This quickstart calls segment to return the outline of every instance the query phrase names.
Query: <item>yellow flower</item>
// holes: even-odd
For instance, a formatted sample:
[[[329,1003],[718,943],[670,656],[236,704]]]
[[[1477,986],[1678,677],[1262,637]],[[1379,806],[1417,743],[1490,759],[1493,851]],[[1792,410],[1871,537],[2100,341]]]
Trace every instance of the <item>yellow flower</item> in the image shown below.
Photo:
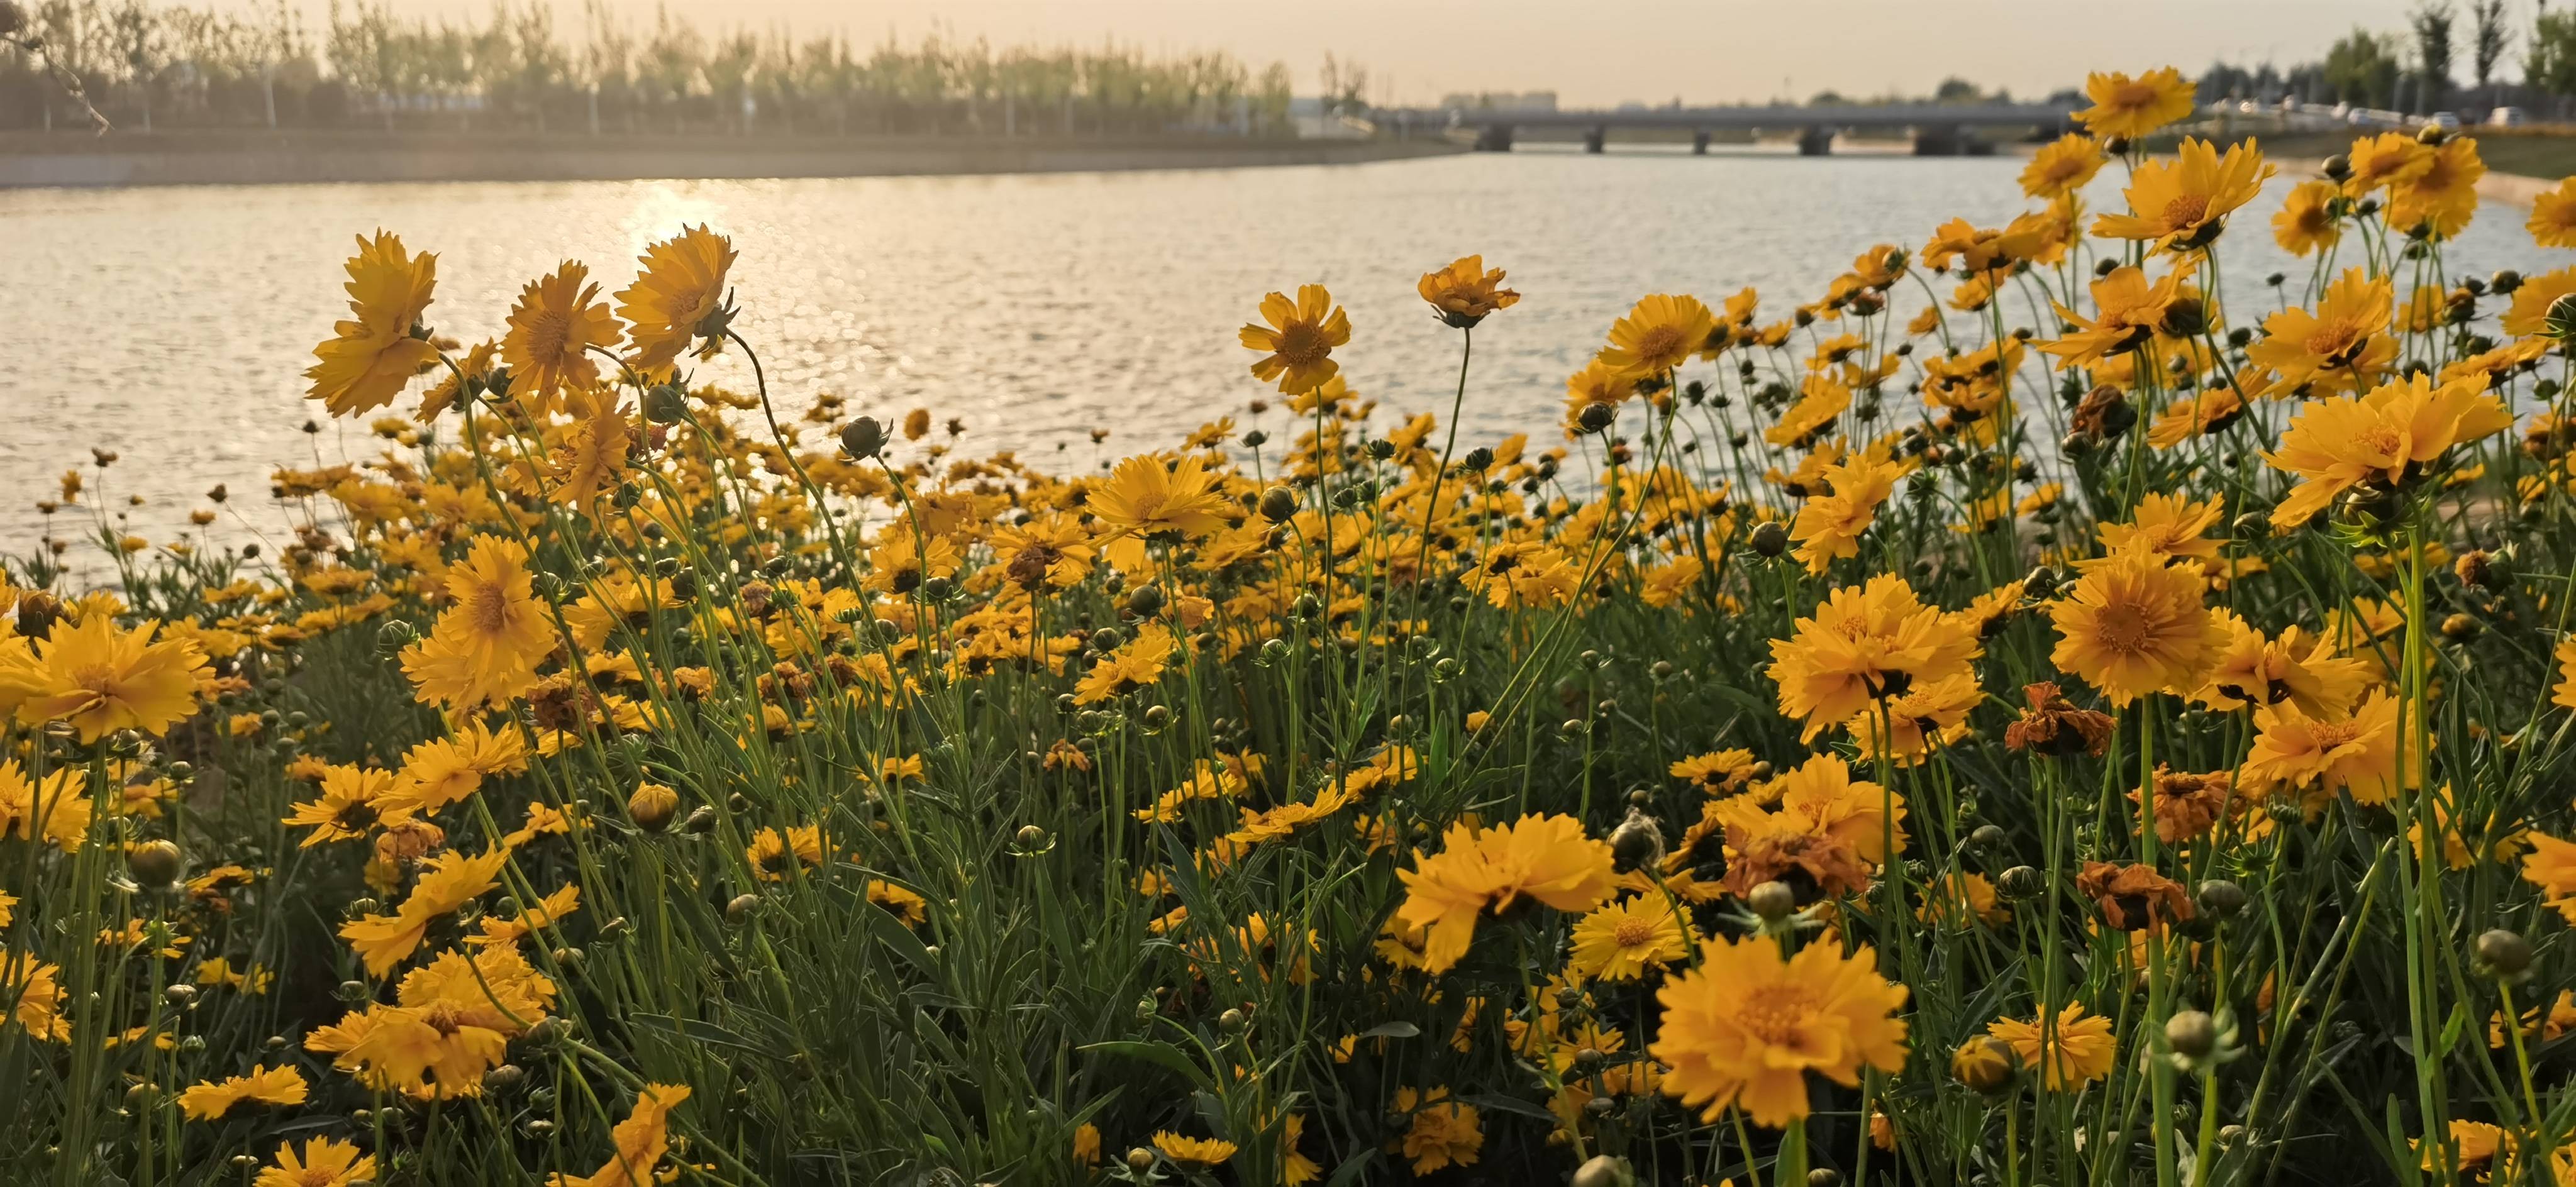
[[[1714,315],[1700,300],[1687,295],[1653,294],[1642,299],[1610,329],[1609,344],[1598,353],[1598,361],[1633,379],[1654,376],[1670,371],[1701,350],[1716,327]]]
[[[437,619],[429,638],[405,650],[402,667],[418,688],[420,699],[461,711],[487,703],[506,703],[533,684],[535,665],[556,647],[555,627],[536,600],[525,548],[506,538],[488,535],[476,537],[466,557],[450,569],[444,584],[452,606]]]
[[[2219,555],[2219,542],[2205,536],[2224,516],[2224,500],[2215,496],[2201,501],[2157,491],[2142,496],[2128,524],[2099,524],[2097,534],[2107,553],[2139,552],[2169,563],[2174,559],[2215,560]]]
[[[653,1169],[668,1150],[668,1121],[670,1112],[690,1097],[693,1091],[687,1086],[648,1083],[639,1091],[630,1117],[613,1127],[611,1136],[617,1153],[594,1174],[586,1176],[555,1174],[548,1179],[548,1187],[641,1187],[659,1181]]]
[[[781,881],[786,879],[792,866],[799,865],[809,868],[820,865],[824,858],[822,836],[818,825],[792,826],[783,834],[773,826],[758,830],[744,854],[759,878],[766,881]]]
[[[0,1014],[0,1027],[14,1024],[40,1040],[68,1042],[72,1033],[70,1023],[64,1012],[69,1004],[70,992],[59,983],[60,966],[36,961],[31,954],[0,954],[0,1002],[10,1003]]]
[[[1769,642],[1774,661],[1766,673],[1778,686],[1781,713],[1805,721],[1804,740],[1871,710],[1876,701],[1900,694],[1916,682],[1935,682],[1964,671],[1981,651],[1975,634],[1947,628],[1940,608],[1924,605],[1901,577],[1881,573],[1863,586],[1834,589],[1812,618],[1797,619],[1793,638]]]
[[[2044,1027],[2040,1022],[2005,1018],[1990,1023],[1986,1033],[2010,1045],[2024,1067],[2041,1069],[2043,1087],[2060,1092],[2108,1075],[2119,1047],[2108,1018],[2089,1014],[2080,1004],[2070,1003],[2058,1014],[2053,1027]]]
[[[1414,869],[1397,871],[1409,891],[1395,918],[1426,933],[1423,966],[1432,973],[1445,972],[1467,953],[1479,915],[1489,910],[1500,913],[1525,895],[1560,911],[1586,911],[1613,894],[1612,854],[1608,845],[1585,836],[1581,823],[1568,815],[1540,815],[1482,830],[1462,821],[1448,827],[1441,854],[1425,858],[1417,852]]]
[[[432,253],[407,254],[399,238],[380,230],[372,241],[360,236],[357,254],[346,262],[352,319],[336,323],[333,337],[314,347],[317,362],[304,373],[311,382],[307,398],[322,400],[332,416],[361,413],[390,403],[414,377],[438,359],[437,349],[415,332],[420,318],[433,297],[436,257]]]
[[[2277,639],[2268,639],[2230,610],[2212,610],[2228,637],[2205,685],[2193,696],[2213,709],[2230,710],[2258,705],[2287,704],[2305,716],[2328,716],[2347,712],[2369,678],[2368,666],[2358,660],[2339,656],[2332,640],[2295,626],[2286,628]]]
[[[2264,162],[2253,139],[2231,146],[2222,158],[2208,141],[2193,138],[2182,141],[2175,161],[2152,161],[2137,167],[2125,192],[2132,213],[2125,215],[2103,214],[2094,223],[2093,234],[2100,237],[2153,241],[2162,251],[2207,247],[2223,228],[2225,215],[2251,201],[2275,170]]]
[[[2093,179],[2106,162],[2097,140],[2083,133],[2070,133],[2040,148],[2020,176],[2020,183],[2026,196],[2054,201],[2076,194]]]
[[[2226,636],[2203,604],[2205,581],[2197,571],[2185,566],[2167,566],[2161,557],[2142,551],[2114,555],[2083,572],[2072,595],[2051,603],[2049,610],[2060,637],[2050,659],[2059,669],[2088,681],[2116,707],[2157,691],[2188,694],[2199,687]]]
[[[2311,180],[2299,184],[2290,191],[2272,224],[2276,241],[2283,249],[2302,258],[2336,245],[2340,238],[2339,201],[2342,196],[2339,187],[2331,181]]]
[[[1807,1073],[1812,1071],[1847,1087],[1858,1086],[1864,1064],[1892,1074],[1905,1064],[1907,1023],[1895,1016],[1909,993],[1877,974],[1875,950],[1863,945],[1846,958],[1833,943],[1815,943],[1784,959],[1777,940],[1755,936],[1704,940],[1699,966],[1668,981],[1656,994],[1662,1010],[1659,1036],[1648,1051],[1669,1068],[1662,1089],[1713,1123],[1730,1107],[1742,1108],[1758,1125],[1781,1129],[1810,1113]]]
[[[2096,136],[2140,137],[2192,114],[2196,103],[2196,85],[2171,66],[2133,77],[2123,73],[2090,73],[2084,89],[2093,106],[2076,113],[2075,118]]]
[[[194,640],[176,636],[153,641],[160,628],[159,620],[147,620],[129,631],[119,629],[108,613],[87,613],[74,625],[57,625],[48,638],[33,641],[26,650],[0,650],[0,710],[13,710],[21,724],[38,727],[58,720],[71,725],[85,745],[121,728],[158,736],[196,711],[199,684],[209,676],[207,659]]]
[[[2538,833],[2531,833],[2526,838],[2532,849],[2523,858],[2522,877],[2542,890],[2545,904],[2559,911],[2570,924],[2576,924],[2576,843]],[[6,976],[0,976],[0,984],[6,984]]]
[[[600,286],[589,279],[585,265],[565,260],[554,274],[526,284],[510,313],[500,357],[512,370],[512,397],[539,409],[564,386],[587,387],[599,382],[599,368],[589,349],[613,347],[622,337],[606,303],[595,301]]]
[[[2296,307],[2271,314],[2263,321],[2264,337],[2248,346],[2246,355],[2253,364],[2279,372],[2279,386],[2288,391],[2318,381],[2335,390],[2361,390],[2388,368],[2396,353],[2395,343],[2385,333],[2393,319],[2393,283],[2386,276],[2373,280],[2354,267],[2328,286],[2314,313]]]
[[[326,1137],[317,1137],[307,1141],[302,1156],[298,1157],[290,1143],[281,1143],[271,1166],[262,1169],[251,1187],[351,1187],[358,1184],[373,1184],[378,1176],[373,1156],[361,1156],[356,1145]]]
[[[449,950],[401,979],[395,1005],[374,1005],[308,1035],[306,1049],[336,1054],[335,1066],[374,1090],[398,1089],[418,1099],[474,1093],[488,1071],[504,1060],[508,1041],[544,1019],[558,993],[555,984],[528,964],[515,945],[488,946],[470,958]]]
[[[1444,322],[1454,328],[1469,329],[1491,313],[1515,304],[1520,296],[1516,291],[1499,287],[1505,275],[1502,269],[1485,270],[1480,254],[1457,259],[1447,267],[1422,275],[1417,287],[1420,296],[1434,307]]]
[[[1233,1143],[1218,1139],[1194,1138],[1168,1131],[1158,1131],[1151,1139],[1152,1145],[1168,1159],[1176,1163],[1195,1166],[1210,1166],[1223,1163],[1233,1156],[1237,1148]]]
[[[1170,463],[1150,455],[1136,455],[1120,461],[1107,482],[1090,492],[1086,505],[1100,522],[1120,532],[1148,536],[1174,532],[1191,538],[1203,538],[1230,526],[1226,516],[1233,508],[1214,475],[1208,473],[1203,455],[1192,453]]]
[[[293,811],[281,821],[285,825],[313,828],[298,846],[307,848],[327,842],[362,838],[380,821],[399,821],[411,816],[408,808],[388,805],[396,784],[393,772],[333,764],[322,778],[319,799],[293,804]]]
[[[2420,142],[2415,135],[2400,131],[2390,131],[2376,135],[2355,138],[2346,155],[2352,171],[2345,182],[2345,192],[2356,199],[2373,191],[2410,181],[2432,167],[2431,149]]]
[[[1893,494],[1895,482],[1906,473],[1905,467],[1864,456],[1826,468],[1823,475],[1832,493],[1812,498],[1801,508],[1792,525],[1789,538],[1798,543],[1796,554],[1810,574],[1822,575],[1835,559],[1858,556],[1858,539],[1871,526],[1881,505]]]
[[[492,731],[478,722],[467,722],[449,737],[424,742],[408,751],[386,806],[427,813],[463,800],[479,791],[486,777],[526,772],[530,757],[523,737],[515,730]]]
[[[78,849],[86,837],[94,809],[84,772],[77,768],[59,768],[48,773],[40,780],[31,780],[15,759],[0,759],[0,837],[50,841],[66,854]]]
[[[643,376],[667,378],[682,350],[709,328],[709,319],[721,310],[729,270],[737,255],[729,240],[702,226],[684,229],[678,237],[650,244],[638,261],[644,266],[632,286],[616,294],[617,316],[629,326],[630,348],[628,364]],[[718,340],[708,334],[707,353],[713,352]]]
[[[2125,265],[2090,285],[2096,315],[2091,320],[2060,304],[2058,313],[2078,329],[2040,347],[2045,352],[2062,357],[2069,366],[2083,366],[2148,344],[2162,329],[2180,301],[2192,297],[2191,312],[2196,322],[2201,311],[2195,294],[2185,286],[2191,270],[2181,266],[2150,284],[2141,268]]]
[[[1600,978],[1619,980],[1640,978],[1650,966],[1669,964],[1688,955],[1686,931],[1670,900],[1658,895],[1651,898],[1634,897],[1612,902],[1585,915],[1573,928],[1571,966],[1587,979]]]
[[[2308,717],[2291,705],[2258,706],[2253,719],[2258,733],[2240,772],[2247,791],[2296,791],[2315,785],[2320,792],[2347,790],[2359,804],[2372,805],[2390,801],[2399,789],[2399,701],[2382,689],[2370,692],[2351,713]],[[2423,758],[2410,752],[2405,786],[2420,786]]]
[[[2507,311],[2500,319],[2500,326],[2506,333],[2521,336],[2537,335],[2545,329],[2548,312],[2558,299],[2576,291],[2576,266],[2526,278],[2516,290]]]
[[[250,1075],[229,1077],[220,1083],[206,1082],[189,1087],[180,1094],[179,1103],[184,1115],[191,1120],[216,1120],[222,1118],[232,1107],[245,1101],[283,1105],[300,1104],[308,1098],[308,1084],[294,1066],[282,1065],[274,1068],[260,1068]]]
[[[2436,239],[2454,237],[2469,224],[2478,206],[2477,181],[2487,172],[2472,137],[2455,136],[2424,153],[2424,166],[2409,177],[2392,182],[2386,215],[2389,228],[2403,232],[2429,231]]]
[[[628,407],[620,403],[616,390],[603,387],[579,391],[566,400],[572,420],[547,455],[545,471],[556,483],[547,493],[552,502],[583,508],[618,485],[634,446],[635,434]]]
[[[1276,381],[1279,392],[1295,396],[1314,391],[1339,373],[1339,364],[1329,357],[1333,348],[1348,344],[1351,332],[1346,311],[1334,304],[1326,286],[1311,284],[1301,286],[1294,302],[1278,291],[1266,295],[1259,308],[1268,325],[1246,324],[1239,330],[1239,341],[1247,348],[1268,353],[1250,366],[1252,375],[1264,381]]]
[[[2576,247],[2576,177],[2569,177],[2551,189],[2536,196],[2526,228],[2540,247]]]
[[[1411,1160],[1415,1175],[1428,1175],[1449,1166],[1469,1166],[1478,1162],[1484,1139],[1478,1108],[1455,1102],[1444,1085],[1419,1092],[1409,1087],[1398,1089],[1394,1111],[1410,1116],[1407,1132],[1389,1146]]]
[[[2301,482],[2269,513],[2275,528],[2286,529],[2304,523],[2345,491],[2367,483],[2396,488],[2458,444],[2473,441],[2511,427],[2513,417],[2487,388],[2488,376],[2480,372],[2436,386],[2432,378],[2421,373],[2380,386],[2358,400],[2339,395],[2311,402],[2292,419],[2276,450],[2263,455],[2270,466],[2298,476]]]
[[[452,851],[427,859],[419,882],[393,915],[372,914],[343,925],[338,933],[358,951],[371,976],[381,977],[417,950],[431,924],[498,885],[498,875],[510,856],[507,848],[497,848],[475,857]]]

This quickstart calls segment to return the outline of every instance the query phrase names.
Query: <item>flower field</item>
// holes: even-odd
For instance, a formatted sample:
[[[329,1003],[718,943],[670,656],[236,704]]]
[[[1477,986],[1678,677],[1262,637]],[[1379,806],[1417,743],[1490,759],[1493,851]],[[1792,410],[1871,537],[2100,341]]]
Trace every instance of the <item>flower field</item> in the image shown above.
[[[575,261],[525,285],[498,342],[440,336],[436,246],[360,236],[339,321],[304,377],[321,410],[372,429],[374,457],[274,473],[297,530],[284,550],[122,537],[106,514],[123,460],[103,452],[65,472],[53,523],[92,525],[113,582],[73,582],[69,541],[0,567],[0,1180],[68,1184],[1495,1184],[1991,1184],[2576,1183],[2576,469],[2576,265],[2576,178],[2534,206],[2530,274],[2451,275],[2443,249],[2481,211],[2476,141],[2439,132],[2368,136],[2319,168],[2189,139],[2168,158],[2132,146],[2192,112],[2192,84],[2169,70],[2093,78],[2083,130],[2031,158],[2017,216],[1968,216],[1859,254],[1822,294],[1645,295],[1567,385],[1563,420],[1497,441],[1461,439],[1480,323],[1548,299],[1473,256],[1421,275],[1426,312],[1455,330],[1456,404],[1383,408],[1338,373],[1370,340],[1321,285],[1250,295],[1240,345],[1261,399],[1092,473],[973,452],[960,424],[766,388],[717,232],[682,227],[613,280]],[[2224,278],[2230,245],[2271,235],[2304,269]],[[750,391],[692,380],[718,352],[753,363]],[[2105,171],[2125,179],[2121,208],[2086,211],[2079,193]],[[2267,178],[2312,171],[2272,207]]]

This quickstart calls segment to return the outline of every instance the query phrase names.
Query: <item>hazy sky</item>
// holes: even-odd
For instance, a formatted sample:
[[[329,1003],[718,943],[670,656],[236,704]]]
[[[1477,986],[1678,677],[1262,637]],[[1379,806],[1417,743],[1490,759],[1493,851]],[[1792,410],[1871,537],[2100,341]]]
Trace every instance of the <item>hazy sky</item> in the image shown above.
[[[1000,44],[1092,41],[1105,36],[1165,49],[1223,48],[1258,65],[1284,61],[1309,92],[1327,51],[1368,66],[1380,101],[1422,102],[1449,91],[1554,89],[1569,106],[1673,99],[1722,102],[1808,95],[1820,90],[1926,92],[1949,73],[2033,95],[2078,81],[2091,69],[2138,69],[2171,63],[2193,73],[2214,59],[2294,61],[2318,57],[2334,39],[2357,24],[2377,29],[2401,28],[2413,0],[1483,0],[907,0],[727,0],[671,5],[703,27],[784,25],[803,34],[835,29],[872,41],[891,29],[907,41],[934,29]],[[489,0],[393,0],[397,10],[425,15],[481,15]],[[657,0],[606,0],[636,23],[651,23]],[[567,31],[581,28],[579,0],[556,0]],[[2513,25],[2527,26],[2533,0],[2511,0]],[[327,0],[300,0],[318,15]],[[216,0],[262,7],[257,0]]]

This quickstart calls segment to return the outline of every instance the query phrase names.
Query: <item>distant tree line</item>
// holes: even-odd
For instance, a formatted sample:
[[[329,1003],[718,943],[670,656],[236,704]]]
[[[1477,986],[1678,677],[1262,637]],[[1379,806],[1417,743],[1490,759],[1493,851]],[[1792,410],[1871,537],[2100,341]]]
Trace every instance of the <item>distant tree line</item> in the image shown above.
[[[2421,114],[2455,110],[2475,117],[2494,107],[2517,106],[2539,115],[2564,117],[2576,111],[2576,10],[2550,11],[2545,0],[2537,0],[2526,23],[2510,0],[2427,0],[2410,11],[2404,28],[2388,30],[2355,28],[2335,42],[2321,59],[2280,68],[2269,62],[2250,67],[2219,63],[2198,76],[2199,96],[2204,103],[2236,98],[2271,102],[2285,98]]]
[[[1819,91],[1806,101],[1808,106],[1899,105],[1930,104],[1953,105],[2014,105],[2017,101],[2008,88],[1999,88],[1990,92],[1968,79],[1952,76],[1942,80],[1930,95],[1907,95],[1893,91],[1867,97],[1847,96],[1835,90]],[[2042,102],[2054,104],[2082,104],[2082,92],[2071,89],[2062,89],[2047,96]]]
[[[136,0],[32,0],[26,30],[118,129],[365,128],[532,132],[1033,135],[1139,135],[1184,132],[1274,135],[1290,133],[1291,73],[1280,64],[1257,71],[1222,51],[1160,55],[1112,43],[1093,49],[1009,47],[930,36],[913,43],[858,44],[842,35],[797,36],[786,29],[707,31],[663,9],[649,25],[629,24],[590,0],[580,36],[560,32],[546,0],[501,0],[482,24],[406,19],[389,3],[332,5],[326,27],[316,29],[281,0],[270,12],[247,16]],[[25,49],[0,46],[0,128],[80,127],[75,104]]]

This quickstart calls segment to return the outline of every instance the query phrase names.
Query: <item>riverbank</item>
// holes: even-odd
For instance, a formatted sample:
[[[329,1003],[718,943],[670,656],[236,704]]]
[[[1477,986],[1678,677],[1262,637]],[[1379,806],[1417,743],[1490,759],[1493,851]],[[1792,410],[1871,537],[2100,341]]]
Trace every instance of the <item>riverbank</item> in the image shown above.
[[[0,134],[0,188],[297,183],[799,178],[1152,170],[1353,163],[1454,154],[1465,148],[1444,140],[1253,140],[1207,137],[1114,140],[779,136],[693,137],[264,131],[172,134]]]

